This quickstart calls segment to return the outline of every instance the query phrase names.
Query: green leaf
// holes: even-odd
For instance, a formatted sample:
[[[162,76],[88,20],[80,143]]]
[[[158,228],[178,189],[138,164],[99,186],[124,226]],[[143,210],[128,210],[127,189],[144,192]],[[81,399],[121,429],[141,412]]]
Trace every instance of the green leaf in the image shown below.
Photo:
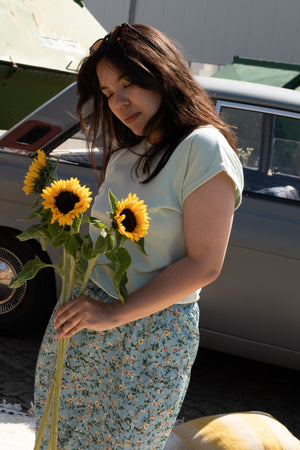
[[[112,250],[114,245],[114,237],[110,234],[108,234],[104,236],[100,234],[97,239],[95,243],[95,245],[90,235],[85,236],[86,241],[85,241],[82,249],[82,253],[84,257],[88,260],[92,259],[101,254],[103,254]]]
[[[35,202],[31,208],[32,209],[36,208],[40,203],[42,199],[40,196],[38,196]],[[41,208],[43,208],[42,206]]]
[[[106,228],[106,225],[98,219],[97,218],[84,215],[82,221],[82,223],[87,223],[91,224],[97,228],[102,229]]]
[[[115,213],[118,201],[117,199],[111,191],[109,188],[109,194],[108,192],[110,207],[111,205],[111,211],[112,209],[113,213]]]
[[[61,277],[62,279],[64,275],[63,271],[64,267],[64,256],[62,255],[59,259],[59,260],[56,267],[57,272]]]
[[[37,209],[32,212],[25,220],[31,220],[37,217],[40,217],[43,210],[43,207],[41,207]]]
[[[44,237],[40,238],[40,243],[43,250],[46,251],[48,246],[51,242],[51,239],[47,236],[45,235]]]
[[[99,235],[95,244],[94,251],[94,256],[102,254],[106,251],[108,243],[110,246],[110,240],[109,242],[106,238],[101,235]]]
[[[118,247],[122,245],[127,239],[127,238],[118,232],[115,233],[116,237],[116,247]]]
[[[80,257],[78,261],[76,263],[74,277],[74,282],[75,286],[79,286],[83,283],[86,271],[87,271],[88,266],[88,262],[84,257]]]
[[[84,243],[82,249],[82,256],[88,260],[92,259],[101,254],[105,253],[105,252],[107,248],[107,241],[105,237],[101,235],[100,234],[96,241],[95,245],[90,235],[86,235],[88,236],[85,236],[86,241]]]
[[[145,250],[144,246],[145,244],[144,237],[143,237],[138,240],[140,241],[135,242],[135,243],[139,249],[144,255],[148,256],[148,255]]]
[[[37,225],[33,225],[31,226],[26,230],[17,236],[20,241],[25,241],[31,239],[38,239],[43,238],[46,234],[47,236],[47,230],[42,226],[38,224]]]
[[[52,224],[48,223],[48,228],[49,234],[51,238],[50,242],[51,244],[54,248],[58,248],[63,245],[68,238],[70,234],[66,229],[64,226],[59,225],[58,221],[56,221]]]
[[[85,236],[85,240],[82,247],[82,254],[85,259],[88,260],[92,258],[93,258],[94,252],[93,246],[94,247],[93,241],[90,235],[89,234]]]
[[[57,238],[58,239],[53,239],[50,241],[49,242],[54,248],[58,248],[62,246],[65,242],[68,236],[68,233],[65,234],[67,235],[62,235]]]
[[[59,225],[58,221],[55,221],[55,222],[51,224],[50,222],[48,225],[48,230],[52,238],[53,237],[57,237],[57,235],[61,234],[62,230],[63,232],[63,227]]]
[[[39,270],[46,267],[53,267],[53,265],[49,264],[43,263],[38,256],[35,256],[34,260],[31,260],[26,263],[23,267],[21,271],[12,279],[9,286],[12,288],[18,288],[24,284],[26,280],[29,280],[35,277]]]
[[[121,247],[120,247],[110,252],[106,253],[106,256],[111,262],[105,265],[110,269],[114,288],[123,304],[127,297],[127,293],[126,284],[128,280],[126,272],[131,263],[131,258],[127,250]]]
[[[114,245],[114,236],[111,234],[107,234],[105,238],[106,242],[106,252],[108,252],[112,250]]]
[[[126,300],[128,295],[126,285],[128,281],[127,272],[124,272],[121,277],[119,283],[119,296],[122,303],[124,304]]]
[[[82,0],[74,0],[75,4],[76,2],[82,9],[84,6],[84,4]]]
[[[82,219],[82,215],[80,212],[79,217],[75,217],[73,220],[71,228],[74,233],[78,233],[79,231]]]
[[[77,234],[69,234],[65,242],[65,248],[66,252],[70,254],[74,259],[76,259],[78,251],[80,251],[80,249],[83,243],[83,240],[79,233],[75,233]]]
[[[55,221],[53,224],[49,223],[47,228],[49,232],[50,237],[55,241],[57,240],[59,241],[66,240],[66,239],[69,234],[70,233],[66,232],[63,226],[59,225],[58,221]]]
[[[43,209],[40,214],[41,218],[41,223],[45,224],[49,224],[47,223],[51,222],[52,217],[52,213],[51,209],[46,208],[48,209]]]

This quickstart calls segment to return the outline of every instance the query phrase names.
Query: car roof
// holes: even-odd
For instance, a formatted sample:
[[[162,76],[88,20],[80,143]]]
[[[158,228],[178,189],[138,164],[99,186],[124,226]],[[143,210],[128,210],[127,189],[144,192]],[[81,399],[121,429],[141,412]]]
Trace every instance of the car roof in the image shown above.
[[[70,137],[81,128],[76,114],[77,90],[77,84],[73,83],[47,102],[42,105],[6,132],[0,138],[0,147],[12,149],[18,153],[30,154],[34,155],[38,148],[43,148],[47,153],[51,151],[67,139],[66,132]],[[283,110],[300,113],[300,92],[288,89],[247,82],[210,77],[196,77],[195,78],[204,89],[214,98],[225,101],[229,101],[241,104],[245,104]],[[50,129],[41,139],[37,139],[31,144],[20,142],[25,136],[30,135],[33,129],[38,129],[42,127]],[[90,104],[86,109],[86,115],[89,112]]]
[[[204,77],[196,76],[195,78],[199,83],[213,98],[217,98],[223,100],[262,106],[287,110],[289,111],[300,112],[300,92],[285,88],[277,87],[249,82],[211,77]]]

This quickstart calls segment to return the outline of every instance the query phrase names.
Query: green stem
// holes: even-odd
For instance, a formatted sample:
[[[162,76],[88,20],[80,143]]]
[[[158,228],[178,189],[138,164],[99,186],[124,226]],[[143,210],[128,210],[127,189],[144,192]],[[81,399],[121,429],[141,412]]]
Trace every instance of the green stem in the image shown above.
[[[35,443],[34,450],[39,450],[44,433],[45,428],[47,423],[51,408],[53,400],[54,391],[55,385],[55,379],[53,379],[52,382],[51,387],[49,392],[44,410],[44,412],[39,430],[38,431]]]
[[[62,306],[65,302],[67,298],[68,282],[69,278],[68,275],[68,270],[69,256],[64,247],[63,262],[63,269],[62,284],[62,288],[60,300],[60,305]]]
[[[58,418],[60,398],[61,388],[61,384],[64,361],[70,338],[60,339],[58,340],[57,365],[55,375],[55,389],[53,403],[53,407],[49,439],[48,446],[48,450],[57,450],[58,430]],[[68,286],[69,288],[67,300],[70,300],[72,296],[72,288],[74,283],[75,261],[73,257],[66,258],[66,251],[64,257],[64,266],[63,271],[66,275],[66,268],[69,267],[69,275]],[[88,268],[85,275],[83,284],[81,285],[80,295],[84,289],[97,259],[96,257],[89,261]],[[64,286],[64,298],[66,298],[67,292],[67,286]]]
[[[59,389],[57,385],[58,380],[60,379],[58,371],[58,367],[60,367],[60,364],[58,364],[58,360],[61,352],[58,344],[57,363],[56,369],[48,396],[44,411],[43,417],[41,423],[36,439],[34,450],[39,450],[46,426],[50,416],[51,408],[54,402],[57,395],[57,390]],[[63,267],[62,288],[60,300],[60,305],[64,304],[67,296],[68,284],[68,279],[67,272],[69,260],[69,256],[66,251],[64,251],[63,260]],[[48,447],[52,444],[51,430],[50,433]],[[53,421],[53,413],[52,415],[51,428]],[[63,353],[65,356],[66,348]],[[51,447],[54,448],[56,449],[56,447]]]
[[[68,285],[69,289],[68,292],[68,296],[67,301],[71,300],[72,296],[72,291],[74,284],[75,266],[75,259],[71,256],[70,255],[69,261],[70,265],[69,272],[69,280]]]
[[[69,337],[68,339],[58,339],[57,359],[55,375],[55,386],[53,402],[53,406],[48,446],[48,450],[57,450],[58,430],[58,420],[60,399],[62,375],[63,371],[64,360],[69,341]],[[64,250],[63,265],[63,282],[61,300],[61,306],[68,300],[69,300],[72,294],[72,288],[74,279],[75,263],[74,259]]]
[[[49,435],[48,450],[57,450],[58,430],[58,417],[60,402],[61,384],[63,368],[64,364],[64,360],[66,352],[70,338],[66,339],[59,339],[58,343],[57,366],[55,374],[55,388],[53,402],[53,408],[51,420],[50,434]]]
[[[83,292],[89,279],[95,264],[98,258],[98,254],[96,257],[92,258],[89,260],[87,269],[85,273],[84,277],[80,290],[79,294],[80,296]]]

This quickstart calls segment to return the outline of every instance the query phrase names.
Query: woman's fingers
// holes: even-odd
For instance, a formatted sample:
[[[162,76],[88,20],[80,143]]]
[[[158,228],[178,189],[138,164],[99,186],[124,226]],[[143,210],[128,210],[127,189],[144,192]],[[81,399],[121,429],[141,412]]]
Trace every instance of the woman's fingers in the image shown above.
[[[62,306],[58,308],[54,317],[54,325],[57,329],[58,328],[65,322],[70,319],[73,315],[80,313],[80,310],[84,310],[85,309],[88,302],[88,301],[85,296],[81,296],[67,302]]]
[[[82,299],[78,298],[69,301],[64,305],[58,309],[54,317],[54,327],[60,331],[56,335],[57,338],[63,337],[67,337],[66,334],[72,332],[76,328],[77,332],[84,327],[79,325],[81,321],[81,314],[80,312],[83,308]]]
[[[74,315],[69,319],[60,327],[58,327],[59,329],[55,336],[57,338],[56,339],[69,337],[75,334],[84,328],[82,321],[79,315]]]
[[[72,311],[73,301],[70,301],[68,305],[65,305],[57,309],[56,313],[54,317],[54,324],[55,328],[59,328],[60,326],[74,315],[75,311]]]
[[[115,315],[121,304],[120,302],[104,303],[99,302],[92,298],[85,295],[83,295],[69,301],[62,306],[58,308],[54,317],[54,327],[58,330],[55,336],[57,339],[63,337],[68,337],[73,335],[79,331],[85,328],[101,332],[115,327],[121,325],[116,319]]]

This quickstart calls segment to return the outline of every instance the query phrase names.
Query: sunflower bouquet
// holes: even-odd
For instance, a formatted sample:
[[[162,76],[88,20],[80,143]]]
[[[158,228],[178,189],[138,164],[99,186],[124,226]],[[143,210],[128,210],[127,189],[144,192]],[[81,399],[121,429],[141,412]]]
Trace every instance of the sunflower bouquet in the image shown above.
[[[149,222],[146,205],[134,194],[129,194],[127,198],[120,201],[109,191],[111,226],[107,226],[96,218],[84,214],[88,209],[92,201],[91,192],[87,186],[81,186],[78,179],[73,177],[68,180],[58,179],[56,174],[58,162],[54,163],[48,159],[43,151],[39,150],[26,175],[23,189],[26,195],[33,194],[38,195],[28,219],[34,219],[39,222],[31,226],[18,236],[19,240],[38,239],[44,251],[50,245],[57,249],[62,248],[62,255],[56,265],[43,263],[37,255],[34,260],[28,261],[17,275],[11,282],[10,287],[17,288],[23,285],[26,280],[34,278],[38,271],[46,267],[53,267],[62,280],[60,303],[62,305],[72,298],[73,287],[79,287],[79,295],[82,294],[100,255],[104,254],[108,261],[105,265],[110,269],[113,286],[121,302],[125,302],[127,295],[126,285],[127,281],[127,270],[132,262],[128,252],[122,245],[128,238],[137,245],[144,254],[144,237],[147,233]],[[61,383],[64,360],[70,338],[63,338],[58,340],[56,369],[48,396],[41,425],[37,435],[34,450],[39,449],[47,423],[50,417],[50,431],[48,449],[57,450],[57,429]],[[82,236],[81,229],[82,224],[89,224],[95,227],[100,231],[95,243],[89,234]]]

